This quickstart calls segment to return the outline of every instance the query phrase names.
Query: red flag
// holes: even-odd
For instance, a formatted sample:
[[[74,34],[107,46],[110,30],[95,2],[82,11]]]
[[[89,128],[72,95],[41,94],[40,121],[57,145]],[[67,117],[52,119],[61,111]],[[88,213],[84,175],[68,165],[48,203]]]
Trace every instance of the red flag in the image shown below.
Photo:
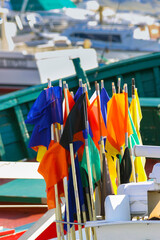
[[[70,112],[73,107],[75,103],[75,102],[71,94],[67,88],[67,95],[69,106],[69,110]],[[63,124],[64,126],[66,121],[68,114],[67,116],[67,111],[66,100],[65,102],[64,117]]]
[[[100,149],[98,143],[100,139],[100,129],[98,115],[98,98],[97,96],[89,107],[88,105],[88,119],[93,135],[93,140],[97,148]],[[106,127],[101,113],[100,114],[100,119],[102,130],[102,136],[105,137],[106,137],[107,133]]]

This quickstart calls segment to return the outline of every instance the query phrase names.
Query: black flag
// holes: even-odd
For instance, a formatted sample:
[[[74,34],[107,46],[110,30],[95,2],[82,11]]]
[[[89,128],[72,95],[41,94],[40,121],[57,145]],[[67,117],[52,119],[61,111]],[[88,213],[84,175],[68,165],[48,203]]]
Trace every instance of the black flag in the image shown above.
[[[120,174],[121,184],[125,183],[129,183],[129,181],[132,171],[132,166],[130,154],[128,146],[127,148],[126,146],[125,150],[120,166]]]
[[[68,148],[68,145],[73,142],[73,140],[74,134],[75,134],[83,130],[87,129],[87,120],[86,95],[84,92],[79,98],[73,107],[67,118],[63,133],[60,140],[60,144],[65,148]]]

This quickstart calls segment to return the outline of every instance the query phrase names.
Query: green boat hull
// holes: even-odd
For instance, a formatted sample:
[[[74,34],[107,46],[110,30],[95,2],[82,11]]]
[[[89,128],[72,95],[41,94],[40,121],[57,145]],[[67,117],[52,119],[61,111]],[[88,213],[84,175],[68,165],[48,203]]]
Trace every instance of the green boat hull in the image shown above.
[[[80,77],[84,83],[88,81],[91,87],[89,93],[89,97],[95,91],[95,81],[100,82],[103,78],[105,87],[110,97],[112,94],[112,81],[117,85],[117,80],[119,76],[122,81],[122,85],[128,83],[129,97],[131,97],[131,79],[134,77],[140,100],[142,110],[143,118],[141,122],[141,133],[144,146],[145,145],[160,145],[160,102],[160,53],[156,53],[123,61],[84,72],[80,65],[79,59],[73,59],[77,75],[63,79],[61,80],[67,82],[70,90],[74,92],[78,89],[79,81]],[[33,126],[25,124],[25,120],[30,109],[33,103],[43,89],[47,87],[47,84],[43,84],[0,96],[0,161],[16,161],[24,159],[32,159],[37,155],[33,150],[28,148],[29,139],[33,129]],[[54,81],[51,85],[58,85],[59,81]]]

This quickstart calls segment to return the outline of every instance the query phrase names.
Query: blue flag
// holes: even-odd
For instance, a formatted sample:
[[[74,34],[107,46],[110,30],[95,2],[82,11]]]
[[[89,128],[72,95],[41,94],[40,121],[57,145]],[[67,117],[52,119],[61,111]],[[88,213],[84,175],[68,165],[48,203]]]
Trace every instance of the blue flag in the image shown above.
[[[104,89],[106,88],[102,88],[100,95],[101,109],[102,114],[104,121],[105,125],[107,126],[107,103],[110,99],[106,90]]]
[[[74,189],[73,182],[72,169],[70,168],[69,176],[68,187],[68,191],[69,209],[69,216],[70,222],[74,222],[75,218],[74,217],[76,214],[76,205]],[[81,211],[81,213],[83,209],[82,206],[84,205],[84,201],[83,188],[81,178],[79,165],[78,158],[77,156],[75,159],[75,164],[77,180],[78,190],[79,195],[79,199]],[[67,221],[66,210],[65,211],[64,221]],[[67,232],[67,224],[64,224],[64,228]],[[70,227],[72,226],[71,224]]]
[[[74,97],[74,101],[76,102],[83,93],[83,88],[81,87],[79,87]]]
[[[42,91],[34,103],[32,107],[29,112],[29,113],[25,122],[29,124],[33,124],[35,125],[32,134],[31,139],[30,137],[29,147],[44,146],[48,148],[51,138],[50,128],[52,123],[58,123],[63,124],[62,102],[63,101],[62,94],[62,88],[58,86],[55,86]]]
[[[33,130],[32,134],[30,138],[29,144],[30,145],[27,147],[32,148],[35,150],[37,149],[34,147],[40,146],[44,146],[48,149],[51,139],[51,132],[50,127],[44,129],[40,131],[39,130],[39,125],[36,125]]]
[[[62,94],[62,88],[58,86],[55,86],[42,91],[34,103],[27,116],[27,118],[25,122],[31,124],[39,124],[40,126],[40,130],[47,127],[53,123],[57,122],[58,123],[63,124],[62,102],[63,101]]]
[[[79,87],[74,97],[74,101],[76,102],[83,93],[83,88],[81,87]],[[90,126],[89,122],[88,121],[89,133],[92,138],[93,136],[93,134],[91,129]],[[84,133],[86,130],[85,128]],[[84,136],[84,138],[85,138],[85,137]]]

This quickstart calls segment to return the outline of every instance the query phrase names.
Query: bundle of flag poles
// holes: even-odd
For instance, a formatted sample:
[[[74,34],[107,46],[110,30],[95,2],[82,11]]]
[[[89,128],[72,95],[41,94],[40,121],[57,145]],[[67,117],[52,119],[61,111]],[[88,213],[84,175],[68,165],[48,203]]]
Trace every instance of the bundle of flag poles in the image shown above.
[[[117,189],[118,185],[123,183],[144,181],[148,180],[144,169],[145,159],[138,157],[135,158],[132,154],[132,149],[135,144],[142,144],[142,140],[140,134],[140,122],[142,118],[137,89],[135,88],[134,79],[132,79],[132,100],[130,105],[128,101],[128,91],[126,83],[121,89],[120,82],[118,78],[118,93],[116,93],[116,87],[112,83],[112,96],[109,98],[102,79],[100,89],[99,84],[95,82],[95,93],[89,98],[86,86],[79,79],[79,87],[75,93],[69,91],[67,84],[60,81],[58,86],[52,86],[49,80],[48,88],[43,90],[34,103],[28,114],[26,121],[27,124],[33,124],[34,128],[29,143],[29,147],[37,151],[37,161],[40,161],[38,172],[44,177],[46,184],[47,202],[49,210],[55,207],[57,236],[58,239],[63,239],[66,232],[68,239],[75,239],[75,221],[78,226],[79,240],[83,239],[82,229],[85,222],[88,221],[97,220],[96,216],[105,217],[104,204],[106,196],[113,194],[117,194]],[[94,227],[91,231],[85,228],[85,238],[90,239],[92,233],[93,239],[97,239]],[[61,206],[65,198],[65,212],[61,213]]]

